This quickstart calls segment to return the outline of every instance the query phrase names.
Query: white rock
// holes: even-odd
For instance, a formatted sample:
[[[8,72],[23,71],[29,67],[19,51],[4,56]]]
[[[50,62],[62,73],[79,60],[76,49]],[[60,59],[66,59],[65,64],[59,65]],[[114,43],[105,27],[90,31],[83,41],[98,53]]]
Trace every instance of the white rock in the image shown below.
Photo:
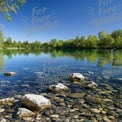
[[[52,106],[49,100],[46,98],[40,95],[31,94],[27,94],[23,96],[22,95],[21,100],[22,104],[26,106],[31,109],[38,110],[42,110],[46,108],[48,108]]]
[[[0,103],[2,104],[6,104],[10,102],[14,102],[16,100],[12,97],[10,98],[8,98],[0,99]]]
[[[89,88],[96,88],[97,86],[97,84],[95,82],[91,81],[91,83],[87,85]]]
[[[23,117],[27,117],[35,115],[35,113],[25,108],[19,108],[17,113],[18,117],[23,118]]]
[[[95,109],[91,109],[92,112],[96,113],[100,113],[101,111],[97,109],[93,108]]]
[[[48,88],[49,91],[56,92],[64,91],[68,90],[68,87],[62,84],[63,83],[59,83],[56,85],[50,85]]]
[[[5,110],[6,109],[0,108],[0,113],[4,112]]]
[[[84,80],[84,76],[80,73],[73,73],[69,75],[69,78],[72,80],[76,80],[80,81]]]
[[[53,118],[59,118],[59,115],[55,114],[50,116]]]
[[[7,122],[7,120],[3,118],[0,118],[0,122]]]

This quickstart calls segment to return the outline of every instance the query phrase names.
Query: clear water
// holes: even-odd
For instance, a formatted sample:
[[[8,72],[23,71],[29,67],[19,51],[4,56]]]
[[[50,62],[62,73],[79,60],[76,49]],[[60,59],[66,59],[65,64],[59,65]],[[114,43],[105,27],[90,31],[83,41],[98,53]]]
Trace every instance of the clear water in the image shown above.
[[[122,50],[90,50],[71,50],[55,51],[57,50],[49,51],[37,51],[17,50],[19,51],[13,50],[0,50],[0,98],[12,96],[17,94],[33,93],[37,93],[46,92],[46,88],[49,84],[53,84],[57,82],[61,82],[65,83],[65,81],[68,81],[68,76],[70,73],[77,72],[82,73],[86,78],[86,80],[92,80],[98,84],[102,82],[104,83],[111,84],[118,88],[122,87]],[[12,72],[10,71],[18,73],[14,76],[8,77],[3,75],[6,72]],[[74,89],[71,85],[72,89]]]

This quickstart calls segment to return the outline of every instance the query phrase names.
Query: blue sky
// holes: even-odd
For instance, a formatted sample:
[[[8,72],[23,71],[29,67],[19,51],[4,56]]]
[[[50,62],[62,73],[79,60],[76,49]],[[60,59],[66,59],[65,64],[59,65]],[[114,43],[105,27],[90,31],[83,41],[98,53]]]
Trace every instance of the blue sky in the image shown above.
[[[74,38],[77,36],[84,36],[87,38],[89,34],[96,35],[101,31],[104,30],[108,33],[110,33],[114,30],[118,29],[122,29],[122,22],[121,24],[122,18],[122,6],[122,2],[119,0],[27,0],[27,2],[17,11],[17,15],[11,14],[12,18],[12,22],[11,23],[3,19],[0,20],[0,25],[2,25],[2,29],[4,33],[5,37],[10,37],[14,40],[19,41],[26,41],[26,40],[30,42],[34,41],[39,40],[42,42],[49,41],[54,38],[61,40],[65,40],[69,39]]]

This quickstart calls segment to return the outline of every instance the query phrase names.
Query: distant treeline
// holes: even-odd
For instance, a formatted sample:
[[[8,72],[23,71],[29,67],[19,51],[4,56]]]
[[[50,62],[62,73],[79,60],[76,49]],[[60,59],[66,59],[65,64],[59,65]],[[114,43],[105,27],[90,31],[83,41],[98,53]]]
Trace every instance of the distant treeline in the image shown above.
[[[25,42],[18,41],[18,42],[11,39],[11,37],[9,37],[5,40],[3,39],[3,35],[1,31],[0,32],[0,47],[5,49],[8,48],[18,48],[35,49],[75,49],[92,48],[99,48],[97,49],[102,48],[100,49],[105,48],[109,49],[114,48],[122,48],[122,30],[119,29],[114,31],[110,34],[108,34],[104,31],[102,31],[98,33],[98,37],[93,35],[89,35],[87,39],[83,36],[79,37],[78,36],[74,39],[65,40],[61,40],[53,39],[49,42],[41,43],[41,41],[36,41],[32,42],[24,41]]]

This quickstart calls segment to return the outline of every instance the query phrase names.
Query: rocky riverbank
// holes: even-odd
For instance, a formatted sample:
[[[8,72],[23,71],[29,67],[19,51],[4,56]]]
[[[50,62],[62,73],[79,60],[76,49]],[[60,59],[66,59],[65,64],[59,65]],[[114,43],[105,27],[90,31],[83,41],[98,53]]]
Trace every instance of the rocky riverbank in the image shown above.
[[[122,121],[122,97],[121,86],[119,87],[112,86],[112,85],[100,82],[97,84],[92,84],[95,82],[84,82],[84,77],[79,76],[81,79],[75,77],[74,80],[72,79],[73,82],[68,81],[70,80],[62,81],[62,84],[58,84],[50,86],[46,89],[50,91],[41,93],[38,92],[38,94],[34,94],[35,97],[30,98],[32,99],[30,100],[34,102],[34,106],[33,108],[29,101],[24,101],[27,94],[23,95],[14,95],[13,97],[9,98],[0,99],[0,121],[3,122],[7,122],[14,121],[18,122],[22,121],[37,122],[117,122]],[[32,109],[38,107],[34,107],[36,103],[45,105],[45,102],[50,106],[46,107],[42,107],[45,109]],[[38,95],[44,97],[38,98]],[[59,90],[57,91],[52,92],[54,91],[53,90]],[[49,89],[49,88],[54,88],[50,90]],[[73,76],[75,75],[71,75],[69,76]],[[63,89],[58,89],[61,88]],[[37,102],[36,100],[37,97]],[[22,114],[23,116],[20,115]]]

